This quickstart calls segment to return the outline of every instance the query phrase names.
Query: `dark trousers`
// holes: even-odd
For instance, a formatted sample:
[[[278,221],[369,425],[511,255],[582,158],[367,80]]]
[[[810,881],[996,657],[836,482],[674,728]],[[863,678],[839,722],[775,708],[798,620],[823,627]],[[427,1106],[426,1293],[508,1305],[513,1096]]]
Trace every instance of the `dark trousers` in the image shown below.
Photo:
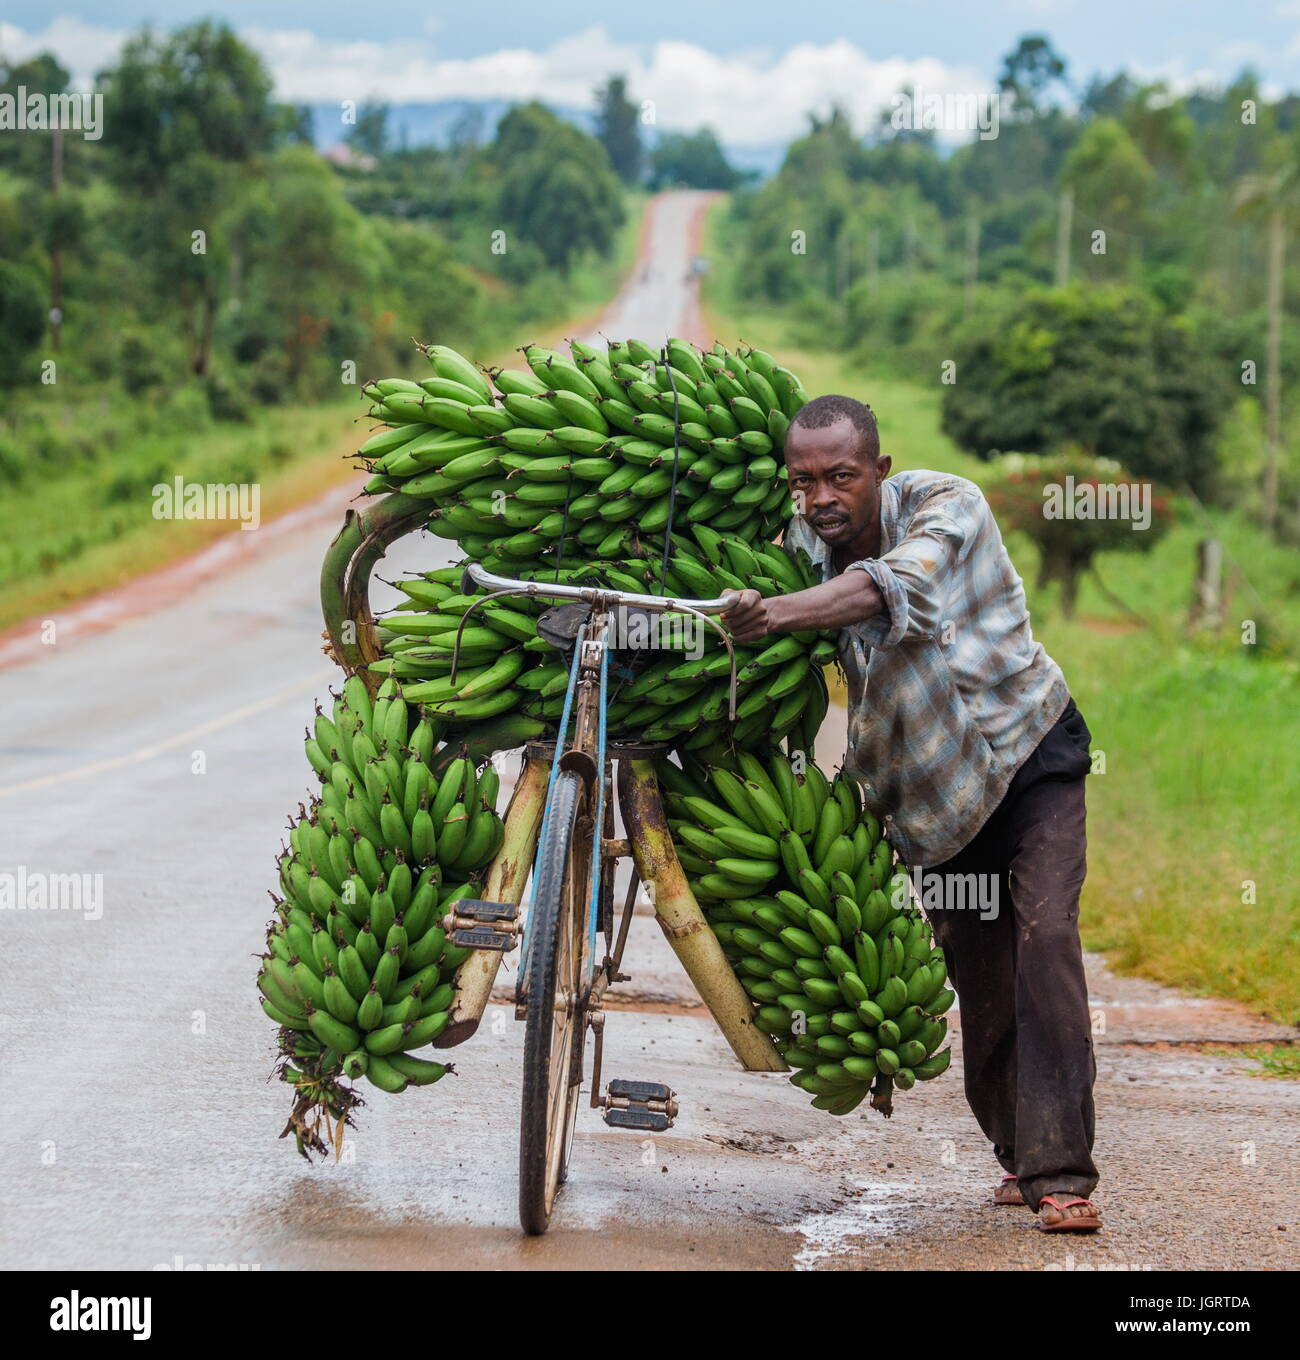
[[[1089,734],[1072,700],[1061,718],[1018,773],[1001,805],[969,845],[949,860],[926,870],[926,874],[980,874],[997,887],[999,908],[995,919],[969,909],[935,909],[929,912],[936,940],[945,951],[950,978],[959,998],[965,1090],[968,1103],[1002,1166],[1016,1176],[1025,1201],[1035,1211],[1042,1194],[1060,1192],[1088,1198],[1099,1177],[1093,1161],[1095,1062],[1078,925],[1079,894],[1086,874],[1085,783]]]

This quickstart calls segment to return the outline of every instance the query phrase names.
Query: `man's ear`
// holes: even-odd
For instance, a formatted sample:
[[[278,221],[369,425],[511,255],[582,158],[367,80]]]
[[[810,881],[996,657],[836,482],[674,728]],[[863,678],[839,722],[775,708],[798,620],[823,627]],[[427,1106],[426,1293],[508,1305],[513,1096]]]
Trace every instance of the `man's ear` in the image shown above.
[[[878,485],[888,476],[891,466],[891,458],[887,455],[882,455],[877,460],[877,481]]]

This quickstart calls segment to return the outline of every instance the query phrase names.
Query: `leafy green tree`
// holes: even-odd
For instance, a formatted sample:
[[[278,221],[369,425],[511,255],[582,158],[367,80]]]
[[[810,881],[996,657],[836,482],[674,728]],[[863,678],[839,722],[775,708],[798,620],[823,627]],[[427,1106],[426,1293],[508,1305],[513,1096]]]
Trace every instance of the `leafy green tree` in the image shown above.
[[[314,114],[309,105],[277,104],[273,110],[273,137],[276,145],[289,144],[314,145]]]
[[[229,225],[244,243],[246,281],[239,306],[228,324],[237,358],[279,367],[272,370],[294,392],[312,375],[317,389],[329,377],[320,358],[363,360],[375,314],[374,300],[388,255],[372,224],[348,203],[330,166],[307,147],[291,146],[274,153],[264,180]]]
[[[490,158],[499,178],[497,211],[509,239],[515,238],[534,247],[548,266],[566,275],[576,258],[588,249],[607,255],[625,215],[619,182],[600,143],[536,102],[514,107],[500,122]]]
[[[114,121],[108,163],[111,177],[122,192],[119,226],[130,253],[145,262],[157,301],[164,307],[179,304],[183,312],[194,373],[205,374],[209,363],[222,283],[229,269],[228,244],[220,229],[246,173],[269,148],[276,134],[276,119],[270,99],[271,81],[259,58],[225,26],[202,20],[159,38],[149,28],[128,41],[116,66],[100,74],[98,83]]]
[[[1145,221],[1145,212],[1154,184],[1155,173],[1124,126],[1115,119],[1103,117],[1090,122],[1067,157],[1061,175],[1062,182],[1075,190],[1075,221],[1081,228],[1106,231],[1106,254],[1084,256],[1093,269],[1111,275],[1132,271],[1141,255],[1141,236]]]
[[[729,190],[739,183],[740,176],[727,160],[724,152],[714,133],[709,128],[702,128],[693,134],[665,133],[658,140],[651,154],[651,187],[657,189],[673,185],[699,189]]]
[[[1267,246],[1266,294],[1268,319],[1265,362],[1266,452],[1262,491],[1263,520],[1270,529],[1276,522],[1282,423],[1282,366],[1283,292],[1286,242],[1300,223],[1300,178],[1295,159],[1295,138],[1290,146],[1280,143],[1273,150],[1274,166],[1269,173],[1245,175],[1236,187],[1235,204],[1238,214],[1266,224]]]
[[[944,389],[942,428],[961,447],[984,459],[1007,449],[1043,454],[1071,442],[1089,455],[1113,458],[1135,473],[1176,487],[1185,481],[1202,495],[1211,489],[1215,467],[1213,442],[1227,399],[1223,374],[1204,354],[1188,326],[1166,316],[1146,294],[1130,287],[1073,285],[1063,289],[1037,290],[1005,307],[1000,314],[960,333],[952,349],[957,381]]]
[[[202,155],[225,167],[247,163],[269,147],[275,127],[270,78],[259,57],[225,25],[204,20],[159,38],[148,28],[126,42],[117,65],[100,74],[99,86],[112,113],[113,174],[117,182],[133,192],[159,192],[168,187],[173,169]]]
[[[15,96],[20,86],[28,92],[51,96],[67,92],[70,75],[53,54],[45,52],[13,66],[0,57],[0,92]],[[51,152],[51,136],[49,131],[30,131],[20,134],[12,130],[0,134],[0,167],[10,168],[21,174],[48,182],[50,174]],[[65,156],[68,142],[74,139],[65,137]]]
[[[46,304],[41,284],[31,271],[9,262],[0,261],[0,386],[15,386],[30,379],[32,357],[44,335],[46,320]]]
[[[989,502],[1002,529],[1023,532],[1038,547],[1038,587],[1042,589],[1054,582],[1060,586],[1062,610],[1067,618],[1073,615],[1079,582],[1087,571],[1096,572],[1095,557],[1103,551],[1149,551],[1174,521],[1169,495],[1149,484],[1143,494],[1150,498],[1145,508],[1135,504],[1131,491],[1126,506],[1130,519],[1094,514],[1064,516],[1065,501],[1072,501],[1071,509],[1088,508],[1088,497],[1099,498],[1100,487],[1132,487],[1137,481],[1133,474],[1112,460],[1093,457],[1071,446],[1050,455],[1029,457],[1013,451],[997,459],[984,485]],[[1150,518],[1144,527],[1135,527],[1148,513]]]
[[[358,111],[356,123],[350,127],[345,135],[345,141],[358,154],[380,159],[389,150],[389,109],[386,104],[378,102],[368,102]]]
[[[1027,35],[1022,37],[1015,50],[1005,57],[998,87],[1014,99],[1013,116],[1023,119],[1030,119],[1043,115],[1049,106],[1049,92],[1053,86],[1066,83],[1066,64],[1044,35]]]
[[[641,177],[643,162],[643,149],[639,133],[638,106],[627,97],[625,76],[610,76],[604,86],[595,90],[597,137],[605,148],[613,168],[625,184],[637,184]]]

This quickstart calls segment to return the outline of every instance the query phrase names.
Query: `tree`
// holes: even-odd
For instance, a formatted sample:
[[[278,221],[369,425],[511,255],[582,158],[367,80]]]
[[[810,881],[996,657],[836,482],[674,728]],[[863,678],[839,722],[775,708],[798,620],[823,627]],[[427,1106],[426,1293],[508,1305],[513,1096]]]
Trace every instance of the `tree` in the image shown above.
[[[1041,35],[1027,35],[1022,37],[1016,49],[1005,57],[999,81],[999,89],[1012,97],[1014,117],[1029,120],[1042,115],[1048,109],[1047,94],[1053,85],[1065,82],[1066,63],[1055,51],[1046,37]]]
[[[378,102],[368,102],[359,110],[356,123],[345,133],[345,140],[357,154],[380,159],[389,148],[389,134],[388,127],[389,109],[386,104]]]
[[[1094,558],[1102,551],[1147,551],[1163,536],[1173,519],[1169,497],[1147,483],[1149,522],[1143,527],[1135,527],[1142,507],[1135,505],[1131,491],[1126,496],[1129,519],[1096,514],[1051,513],[1099,505],[1102,487],[1133,487],[1135,477],[1115,462],[1086,455],[1076,448],[1065,448],[1049,457],[1030,457],[1012,452],[997,459],[984,483],[987,499],[1002,529],[1022,532],[1036,544],[1039,556],[1037,583],[1040,590],[1053,582],[1060,584],[1062,610],[1067,618],[1073,615],[1079,582],[1086,571],[1096,572]]]
[[[274,131],[273,138],[276,145],[314,145],[314,113],[309,105],[278,104],[274,107],[273,114]]]
[[[31,272],[13,263],[0,260],[0,386],[15,386],[28,379],[30,358],[40,343],[45,331],[46,311],[42,288]]]
[[[633,184],[639,182],[642,173],[643,151],[639,133],[637,105],[627,98],[625,76],[610,76],[605,85],[595,91],[597,106],[597,137],[604,146],[614,169],[624,183]]]
[[[228,270],[228,244],[221,232],[222,221],[242,187],[246,171],[272,146],[278,123],[270,97],[271,81],[259,58],[226,27],[203,20],[158,39],[148,27],[125,44],[118,65],[101,73],[97,81],[111,115],[113,135],[108,145],[110,175],[122,191],[121,228],[126,249],[145,262],[158,299],[165,305],[179,303],[185,315],[193,372],[207,372],[218,308],[220,285]]]
[[[1267,174],[1247,175],[1239,182],[1235,196],[1235,205],[1239,215],[1263,219],[1267,225],[1267,255],[1266,294],[1268,315],[1265,364],[1266,398],[1266,451],[1262,490],[1262,518],[1266,527],[1271,528],[1277,522],[1278,468],[1281,443],[1281,349],[1283,310],[1283,286],[1286,236],[1294,232],[1300,217],[1300,177],[1293,156],[1288,156],[1278,168]]]
[[[338,358],[358,358],[366,342],[374,296],[386,253],[369,223],[344,199],[338,178],[325,161],[309,148],[291,145],[275,153],[267,175],[230,225],[239,235],[246,256],[247,296],[231,324],[237,357],[262,362],[269,353],[276,356],[272,369],[293,390],[307,377],[311,360],[322,350]]]
[[[740,175],[729,163],[714,133],[709,128],[701,128],[695,134],[666,133],[659,138],[651,155],[651,187],[657,189],[674,185],[700,189],[730,190],[740,181]]]
[[[1200,495],[1211,489],[1215,465],[1213,440],[1228,399],[1222,370],[1208,358],[1185,322],[1169,318],[1147,294],[1131,287],[1073,285],[1064,289],[1038,290],[1016,299],[975,329],[960,332],[952,351],[958,381],[944,389],[942,428],[961,447],[984,459],[1006,450],[1043,454],[1070,442],[1089,455],[1113,458],[1135,473],[1175,487],[1186,481]]]
[[[599,141],[562,119],[537,102],[514,107],[499,123],[490,159],[499,177],[498,219],[505,224],[508,234],[534,246],[546,264],[564,274],[585,249],[607,254],[625,214],[619,182]]]
[[[112,118],[113,175],[119,184],[132,192],[159,193],[168,190],[173,169],[202,155],[225,167],[247,162],[268,149],[275,130],[276,117],[270,100],[271,80],[258,55],[242,43],[226,25],[203,20],[158,39],[148,27],[125,44],[118,65],[100,74],[98,83]]]
[[[1076,209],[1088,226],[1105,230],[1108,244],[1105,256],[1091,257],[1104,262],[1118,273],[1132,266],[1140,254],[1140,235],[1146,204],[1153,185],[1154,172],[1123,125],[1110,117],[1099,117],[1088,124],[1080,138],[1067,157],[1061,173],[1062,184],[1074,192]]]
[[[10,65],[0,57],[0,92],[14,96],[21,85],[27,92],[51,96],[67,92],[70,74],[51,53],[45,52],[17,65]],[[50,132],[29,132],[21,134],[10,131],[0,134],[0,165],[34,177],[48,177],[50,161]]]

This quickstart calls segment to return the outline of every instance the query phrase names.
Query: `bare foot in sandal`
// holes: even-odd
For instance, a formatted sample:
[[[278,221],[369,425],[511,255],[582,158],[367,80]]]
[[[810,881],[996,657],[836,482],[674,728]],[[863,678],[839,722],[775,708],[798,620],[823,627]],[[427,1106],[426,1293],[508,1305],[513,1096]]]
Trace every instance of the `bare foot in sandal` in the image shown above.
[[[1040,1197],[1039,1208],[1039,1228],[1043,1231],[1065,1231],[1088,1232],[1098,1230],[1102,1225],[1099,1211],[1090,1201],[1062,1192],[1056,1195],[1047,1194]]]
[[[1022,1194],[1018,1186],[1017,1178],[1011,1174],[1003,1176],[993,1195],[995,1204],[1005,1206],[1024,1206],[1025,1202]]]

